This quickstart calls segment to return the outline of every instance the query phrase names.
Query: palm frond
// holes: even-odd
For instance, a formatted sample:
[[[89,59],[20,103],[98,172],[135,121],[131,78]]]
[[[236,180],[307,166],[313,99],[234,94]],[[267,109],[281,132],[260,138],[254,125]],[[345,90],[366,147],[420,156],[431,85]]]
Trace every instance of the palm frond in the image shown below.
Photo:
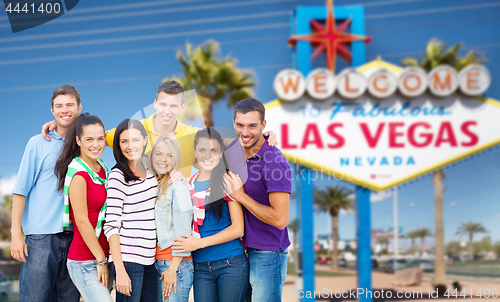
[[[419,66],[418,59],[409,57],[404,59],[401,62],[402,65],[409,66]]]
[[[429,71],[437,67],[437,66],[445,64],[453,66],[459,71],[471,64],[485,62],[484,58],[476,52],[472,51],[468,52],[464,58],[459,55],[459,50],[463,47],[463,43],[456,44],[447,49],[446,45],[438,39],[435,38],[430,40],[426,46],[425,55],[421,62],[416,58],[409,57],[402,60],[401,63],[406,66],[420,66],[425,70]]]

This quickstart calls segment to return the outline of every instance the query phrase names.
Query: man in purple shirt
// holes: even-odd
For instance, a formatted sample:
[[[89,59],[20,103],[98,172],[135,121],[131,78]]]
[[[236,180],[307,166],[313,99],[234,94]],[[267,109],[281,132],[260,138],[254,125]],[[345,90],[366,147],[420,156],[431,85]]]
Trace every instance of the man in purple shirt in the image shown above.
[[[275,147],[270,147],[262,133],[266,125],[265,116],[265,108],[261,102],[252,98],[242,99],[234,108],[233,124],[238,141],[234,140],[233,144],[240,142],[244,148],[244,159],[236,154],[231,154],[239,149],[228,146],[226,153],[229,166],[234,173],[225,176],[226,187],[231,196],[243,205],[244,209],[245,229],[243,240],[246,246],[249,257],[251,293],[252,302],[281,301],[282,292],[286,277],[289,240],[287,228],[289,216],[289,195],[291,191],[291,174],[290,167],[286,159],[279,149]],[[239,174],[248,176],[243,186]],[[246,160],[246,171],[241,171],[245,165],[240,160]]]

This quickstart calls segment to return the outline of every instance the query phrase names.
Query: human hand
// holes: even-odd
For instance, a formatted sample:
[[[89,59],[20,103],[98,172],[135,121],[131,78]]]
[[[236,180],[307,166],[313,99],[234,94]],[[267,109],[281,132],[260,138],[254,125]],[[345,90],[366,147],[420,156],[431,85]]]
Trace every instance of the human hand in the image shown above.
[[[224,186],[227,192],[233,199],[238,200],[236,201],[241,200],[241,198],[245,193],[241,179],[238,175],[233,173],[230,170],[228,173],[224,174]]]
[[[194,251],[199,249],[202,248],[201,244],[201,240],[192,236],[188,235],[180,234],[181,238],[177,238],[175,239],[173,244],[172,245],[172,249],[179,253],[182,253]]]
[[[26,243],[23,235],[15,235],[17,236],[12,236],[11,243],[11,256],[15,259],[21,262],[26,263],[25,255],[27,258],[28,256],[28,251]]]
[[[97,265],[98,278],[97,281],[102,283],[104,287],[108,288],[109,273],[107,264],[103,264],[105,265]]]
[[[131,282],[131,281],[127,273],[125,271],[121,273],[117,272],[116,275],[116,290],[121,293],[127,296],[131,296],[132,289]]]
[[[42,127],[42,131],[41,133],[44,138],[49,141],[52,139],[48,133],[53,130],[57,128],[57,125],[55,120],[52,121],[48,122],[43,125]]]
[[[265,137],[268,137],[267,141],[268,145],[274,147],[278,146],[279,143],[278,142],[276,133],[272,131],[268,131],[268,132],[263,133]]]
[[[174,293],[176,293],[176,287],[177,277],[176,270],[171,269],[169,268],[161,274],[160,280],[163,280],[163,284],[162,291],[164,296],[164,300],[169,300],[171,292],[173,286]]]
[[[186,180],[183,172],[179,170],[176,171],[176,172],[171,175],[168,181],[169,184],[182,183]]]

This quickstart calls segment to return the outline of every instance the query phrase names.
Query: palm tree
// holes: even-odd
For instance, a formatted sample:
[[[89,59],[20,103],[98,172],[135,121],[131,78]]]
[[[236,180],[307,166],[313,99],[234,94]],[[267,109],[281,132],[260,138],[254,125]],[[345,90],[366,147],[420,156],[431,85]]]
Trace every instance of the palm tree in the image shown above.
[[[469,51],[464,57],[459,56],[458,52],[463,45],[461,44],[456,44],[447,49],[445,44],[438,39],[431,39],[426,46],[425,55],[420,64],[416,58],[407,58],[401,61],[403,65],[412,66],[419,66],[428,71],[440,65],[446,64],[453,66],[459,71],[470,64],[484,62],[485,60],[480,55],[473,51]],[[444,257],[445,248],[444,243],[443,197],[443,188],[442,181],[445,176],[440,169],[433,173],[433,179],[435,195],[435,207],[436,223],[435,230],[436,234],[435,243],[435,274],[434,279],[436,285],[446,285],[446,265]]]
[[[324,190],[315,189],[314,193],[316,209],[319,212],[325,212],[329,213],[332,219],[332,231],[333,250],[332,269],[337,272],[338,264],[338,216],[341,210],[351,210],[355,209],[353,205],[354,201],[351,197],[352,191],[347,188],[336,185],[328,187]]]
[[[193,49],[191,44],[187,43],[185,51],[186,55],[179,52],[177,58],[181,65],[184,73],[183,77],[172,76],[163,80],[176,80],[187,90],[196,89],[199,104],[187,102],[186,108],[180,118],[193,118],[190,113],[199,111],[195,109],[200,106],[206,127],[213,126],[212,104],[221,100],[227,98],[228,105],[234,105],[243,98],[253,97],[253,88],[255,84],[253,73],[249,71],[238,69],[236,59],[228,57],[219,59],[220,51],[219,44],[214,41],[210,40]]]
[[[411,239],[411,249],[412,253],[414,252],[415,248],[415,239],[418,238],[419,238],[419,234],[418,230],[412,230],[414,231],[410,231],[406,236],[406,237]]]
[[[469,235],[469,258],[470,260],[474,260],[473,238],[474,233],[486,233],[487,231],[484,226],[480,223],[475,223],[471,221],[467,222],[462,222],[456,233],[456,234],[460,236],[465,235]]]
[[[422,255],[425,250],[425,238],[427,237],[431,237],[432,235],[431,231],[427,228],[424,228],[417,230],[418,238],[421,238],[421,251]]]
[[[292,231],[293,235],[293,257],[294,263],[298,264],[298,256],[297,245],[298,247],[297,239],[298,223],[297,218],[294,218],[293,220],[289,222],[288,227],[288,229]]]
[[[471,50],[463,57],[459,56],[458,52],[463,46],[463,44],[456,44],[447,49],[445,44],[438,39],[431,39],[426,46],[425,56],[419,64],[418,59],[409,57],[402,60],[401,63],[407,66],[418,66],[428,71],[431,70],[440,65],[450,65],[459,71],[471,64],[484,62],[486,60],[476,52]]]

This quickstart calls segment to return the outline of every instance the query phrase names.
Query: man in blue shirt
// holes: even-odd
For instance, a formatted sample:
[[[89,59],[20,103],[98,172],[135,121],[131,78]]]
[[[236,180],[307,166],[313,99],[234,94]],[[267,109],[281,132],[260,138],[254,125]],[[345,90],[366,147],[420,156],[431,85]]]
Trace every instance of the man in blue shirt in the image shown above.
[[[27,144],[18,173],[15,187],[13,191],[12,224],[11,230],[12,234],[11,253],[12,257],[22,262],[20,278],[20,302],[28,301],[32,302],[37,301],[43,302],[52,301],[77,302],[80,300],[80,294],[72,282],[67,272],[66,259],[69,247],[73,238],[72,230],[63,230],[63,212],[64,196],[57,191],[58,180],[54,172],[54,168],[64,142],[64,137],[72,122],[81,112],[80,96],[76,88],[70,85],[63,85],[53,91],[51,101],[51,111],[55,118],[57,125],[57,130],[50,131],[51,141],[45,140],[41,134],[32,137]]]

